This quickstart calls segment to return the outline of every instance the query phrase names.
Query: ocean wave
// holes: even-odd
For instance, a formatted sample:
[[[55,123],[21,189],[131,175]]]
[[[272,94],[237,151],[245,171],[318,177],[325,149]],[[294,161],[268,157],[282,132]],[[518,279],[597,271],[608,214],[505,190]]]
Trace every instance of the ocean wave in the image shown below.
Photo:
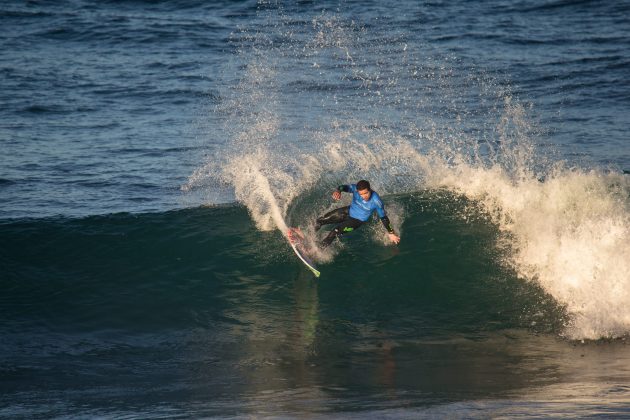
[[[90,322],[113,322],[107,317],[89,316],[91,310],[96,312],[130,303],[145,308],[160,294],[165,292],[179,300],[188,300],[187,307],[195,306],[198,299],[181,289],[181,285],[207,281],[224,290],[238,288],[242,277],[268,279],[282,283],[304,275],[304,269],[280,233],[258,231],[249,218],[246,209],[237,204],[159,213],[131,214],[124,213],[90,217],[7,220],[0,222],[2,263],[7,269],[3,277],[5,311],[20,311],[24,301],[37,302],[39,307],[50,308],[67,304],[70,298],[78,308],[93,302],[94,307],[84,314]],[[406,208],[408,224],[404,227],[406,245],[397,252],[381,244],[377,238],[380,234],[379,225],[367,226],[348,239],[342,260],[322,265],[322,283],[330,285],[347,283],[347,272],[362,268],[365,304],[377,313],[387,306],[415,319],[414,311],[432,315],[423,322],[432,324],[432,335],[442,331],[456,331],[474,334],[505,328],[524,328],[539,331],[558,331],[564,321],[562,311],[535,286],[524,284],[494,260],[496,254],[489,245],[497,232],[482,218],[471,224],[462,221],[457,213],[465,210],[465,201],[441,191],[425,191],[412,195],[390,197],[389,202]],[[33,306],[28,317],[37,316],[40,310]],[[382,282],[389,281],[388,291],[383,291]],[[263,300],[258,305],[273,305]],[[114,295],[122,301],[114,304]],[[33,289],[44,281],[46,286]],[[163,314],[179,310],[174,307]],[[465,296],[477,296],[472,301]],[[158,300],[170,299],[162,295]]]
[[[630,313],[622,303],[630,299],[629,268],[630,250],[623,240],[630,235],[627,178],[588,169],[566,169],[571,166],[536,148],[538,128],[530,118],[527,106],[519,102],[511,87],[486,75],[469,75],[446,56],[417,61],[403,40],[393,40],[393,46],[369,48],[370,58],[362,57],[357,46],[367,44],[364,31],[334,17],[318,16],[301,48],[279,51],[268,39],[291,35],[276,20],[260,38],[249,37],[236,61],[244,71],[233,91],[221,95],[224,100],[218,109],[230,116],[224,155],[212,156],[191,175],[184,191],[218,183],[232,186],[237,200],[245,206],[256,227],[265,233],[276,229],[285,235],[287,226],[312,219],[332,206],[322,193],[318,198],[306,193],[367,178],[380,194],[408,194],[428,188],[445,189],[470,200],[473,211],[485,214],[499,230],[492,248],[504,253],[492,263],[511,269],[520,280],[537,285],[563,308],[570,320],[558,333],[573,339],[618,337],[630,334]],[[329,125],[320,125],[302,139],[281,142],[290,114],[282,105],[280,93],[285,86],[297,87],[294,77],[309,61],[301,59],[317,55],[335,69],[337,78],[355,80],[364,77],[363,96],[351,95],[368,110],[377,109],[373,114],[344,113],[344,107],[335,108],[343,92],[333,91],[321,100],[342,115],[329,117]],[[415,240],[416,231],[408,232],[409,213],[395,206],[390,210],[396,231],[403,231],[403,240]],[[398,89],[397,78],[423,74],[422,83]],[[340,259],[337,248],[316,256],[323,263]],[[538,39],[542,43],[564,44],[570,39],[556,36]],[[483,110],[469,108],[468,104],[485,103]],[[574,74],[569,83],[580,83]],[[319,80],[325,88],[330,80]],[[406,108],[400,112],[395,106],[399,104]],[[309,202],[303,211],[295,209]],[[397,117],[397,124],[386,123]],[[312,236],[309,226],[302,227]],[[409,259],[401,263],[414,265]]]

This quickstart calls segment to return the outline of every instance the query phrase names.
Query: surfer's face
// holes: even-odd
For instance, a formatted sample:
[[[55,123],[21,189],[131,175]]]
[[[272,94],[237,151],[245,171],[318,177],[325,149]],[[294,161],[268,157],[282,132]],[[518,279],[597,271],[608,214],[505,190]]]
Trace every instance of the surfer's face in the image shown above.
[[[358,192],[361,197],[364,201],[368,201],[370,199],[371,195],[371,191],[369,189],[366,189],[362,190],[358,190]]]

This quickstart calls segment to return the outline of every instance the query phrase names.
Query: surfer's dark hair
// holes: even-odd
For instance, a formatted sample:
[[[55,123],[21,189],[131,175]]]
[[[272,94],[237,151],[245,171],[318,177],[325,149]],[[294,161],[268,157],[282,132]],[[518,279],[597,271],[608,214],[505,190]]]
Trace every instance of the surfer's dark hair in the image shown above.
[[[356,185],[358,191],[363,190],[368,189],[366,190],[371,190],[369,182],[366,180],[360,180]]]

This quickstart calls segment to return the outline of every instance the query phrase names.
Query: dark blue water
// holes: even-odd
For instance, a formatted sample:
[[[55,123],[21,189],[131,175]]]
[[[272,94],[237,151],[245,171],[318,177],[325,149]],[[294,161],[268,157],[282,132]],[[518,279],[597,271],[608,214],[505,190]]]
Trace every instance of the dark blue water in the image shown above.
[[[68,1],[4,2],[0,7],[0,286],[0,416],[8,418],[91,417],[349,417],[625,417],[629,415],[630,251],[630,1],[330,2]],[[311,238],[310,220],[337,205],[329,199],[330,189],[367,177],[382,196],[401,244],[389,245],[379,222],[370,223],[316,257],[323,276],[316,281],[295,257],[282,234],[286,226],[301,225]]]

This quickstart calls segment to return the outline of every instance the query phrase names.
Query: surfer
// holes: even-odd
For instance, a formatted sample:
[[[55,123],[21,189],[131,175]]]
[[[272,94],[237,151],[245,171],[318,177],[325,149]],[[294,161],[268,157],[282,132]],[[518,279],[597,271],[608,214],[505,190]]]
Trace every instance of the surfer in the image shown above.
[[[337,201],[341,199],[341,192],[348,192],[354,194],[351,205],[333,210],[320,217],[316,220],[315,229],[317,231],[324,225],[335,223],[338,225],[321,241],[322,248],[330,245],[336,237],[339,237],[358,228],[368,220],[373,212],[377,212],[384,226],[388,232],[389,239],[397,245],[400,241],[400,237],[396,235],[385,212],[383,204],[377,192],[371,190],[369,182],[365,180],[360,180],[357,184],[341,185],[332,193],[332,198]]]

